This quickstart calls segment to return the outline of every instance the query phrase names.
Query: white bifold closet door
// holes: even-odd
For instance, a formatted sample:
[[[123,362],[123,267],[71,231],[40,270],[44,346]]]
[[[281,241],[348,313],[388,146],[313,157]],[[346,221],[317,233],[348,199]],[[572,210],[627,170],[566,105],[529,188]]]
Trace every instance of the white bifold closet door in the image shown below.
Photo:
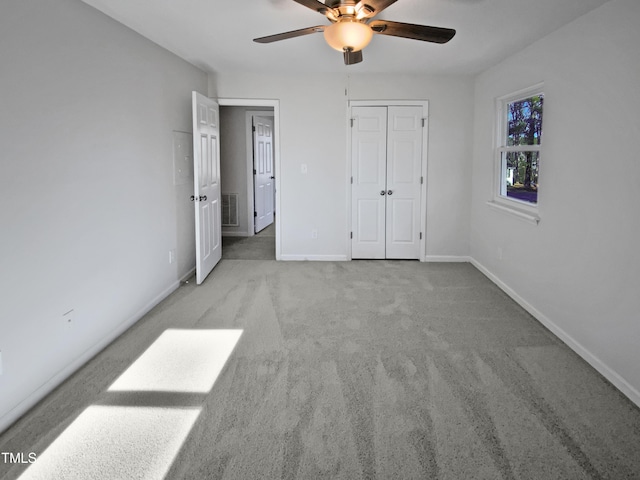
[[[352,108],[353,121],[352,140],[352,259],[420,259],[420,222],[422,155],[422,106],[360,106]]]

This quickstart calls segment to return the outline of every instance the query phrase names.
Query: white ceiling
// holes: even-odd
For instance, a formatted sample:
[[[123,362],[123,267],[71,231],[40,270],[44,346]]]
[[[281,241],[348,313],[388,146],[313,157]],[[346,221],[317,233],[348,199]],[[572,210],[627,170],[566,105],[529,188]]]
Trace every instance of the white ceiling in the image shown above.
[[[457,34],[448,44],[440,45],[376,34],[370,45],[364,49],[364,63],[345,67],[340,53],[333,50],[324,42],[323,34],[319,33],[268,44],[256,44],[254,38],[327,23],[325,17],[291,0],[82,0],[205,71],[213,72],[318,73],[322,72],[379,73],[474,74],[480,72],[589,11],[603,4],[609,0],[399,0],[376,18],[457,29]]]

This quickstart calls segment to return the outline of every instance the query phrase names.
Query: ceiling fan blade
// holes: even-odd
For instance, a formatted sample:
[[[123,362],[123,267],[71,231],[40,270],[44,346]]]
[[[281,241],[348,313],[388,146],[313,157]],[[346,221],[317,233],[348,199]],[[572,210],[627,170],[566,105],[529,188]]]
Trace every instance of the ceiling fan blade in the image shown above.
[[[362,50],[358,51],[346,50],[344,52],[344,61],[345,65],[350,65],[362,62],[363,61],[363,57]]]
[[[296,2],[306,7],[316,11],[324,15],[329,9],[325,4],[317,0],[293,0]]]
[[[359,18],[369,18],[373,17],[377,15],[385,9],[397,1],[398,0],[360,0],[355,8],[357,12],[359,12]]]
[[[257,38],[252,41],[259,43],[271,43],[277,41],[288,39],[324,31],[325,26],[315,26],[302,29],[272,35],[258,38]]]
[[[369,25],[375,33],[412,39],[442,44],[448,42],[455,36],[456,32],[454,29],[420,25],[381,20],[375,20],[369,23]]]

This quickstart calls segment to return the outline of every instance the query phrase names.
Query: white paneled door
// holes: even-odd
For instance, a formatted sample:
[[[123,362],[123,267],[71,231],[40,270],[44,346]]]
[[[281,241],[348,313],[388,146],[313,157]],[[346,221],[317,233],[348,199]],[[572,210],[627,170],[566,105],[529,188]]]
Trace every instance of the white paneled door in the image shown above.
[[[219,261],[221,257],[221,222],[219,136],[219,108],[216,102],[194,91],[192,95],[193,107],[194,170],[194,190],[196,241],[196,278],[197,284],[201,284]]]
[[[352,134],[352,259],[420,259],[421,222],[423,111],[422,106],[359,106],[352,108],[353,125]]]
[[[352,219],[353,225],[352,258],[386,259],[386,161],[387,145],[387,107],[353,107],[352,112],[353,117],[352,136]]]
[[[275,196],[274,185],[275,179],[273,165],[273,153],[274,149],[273,140],[273,118],[265,117],[253,116],[254,156],[254,172],[255,234],[273,223],[274,219],[274,208]]]
[[[387,150],[387,171],[386,178],[387,184],[386,207],[386,258],[397,259],[418,259],[420,250],[420,217],[422,157],[422,106],[389,106],[388,111]]]

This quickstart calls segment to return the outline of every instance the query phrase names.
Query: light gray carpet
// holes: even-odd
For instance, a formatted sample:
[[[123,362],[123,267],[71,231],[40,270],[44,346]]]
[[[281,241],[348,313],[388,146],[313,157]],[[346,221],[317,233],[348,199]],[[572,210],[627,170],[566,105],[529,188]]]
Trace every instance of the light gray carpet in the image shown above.
[[[99,355],[0,437],[0,451],[42,453],[75,419],[108,407],[123,408],[126,419],[139,408],[141,418],[161,413],[200,410],[194,423],[182,422],[171,439],[166,438],[174,423],[155,422],[165,430],[155,434],[175,454],[166,479],[513,479],[640,479],[640,410],[469,264],[424,264],[400,261],[363,261],[327,263],[223,260],[203,286],[185,285]],[[107,391],[114,381],[168,329],[243,329],[242,336],[209,393]],[[99,459],[105,475],[92,478],[109,478],[109,464],[114,471],[147,469],[125,452]],[[27,466],[0,464],[0,475],[15,479]],[[148,478],[155,478],[150,465]]]
[[[273,223],[254,236],[248,237],[223,237],[222,242],[223,246],[222,255],[223,259],[263,260],[275,260],[275,223]]]

